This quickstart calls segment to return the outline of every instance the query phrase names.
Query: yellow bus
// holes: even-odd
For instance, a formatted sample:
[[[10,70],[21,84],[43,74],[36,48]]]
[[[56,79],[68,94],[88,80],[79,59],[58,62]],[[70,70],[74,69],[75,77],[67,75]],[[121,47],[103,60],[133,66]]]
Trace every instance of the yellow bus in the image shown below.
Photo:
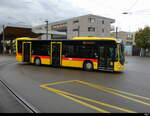
[[[89,37],[76,37],[71,40],[38,40],[31,38],[17,38],[16,41],[16,60],[19,62],[27,62],[32,63],[36,65],[40,65],[42,64],[47,65],[51,65],[57,67],[61,66],[64,67],[70,67],[81,68],[84,70],[90,71],[94,70],[113,71],[122,71],[124,68],[125,61],[124,52],[124,47],[122,42],[115,38],[109,38]]]

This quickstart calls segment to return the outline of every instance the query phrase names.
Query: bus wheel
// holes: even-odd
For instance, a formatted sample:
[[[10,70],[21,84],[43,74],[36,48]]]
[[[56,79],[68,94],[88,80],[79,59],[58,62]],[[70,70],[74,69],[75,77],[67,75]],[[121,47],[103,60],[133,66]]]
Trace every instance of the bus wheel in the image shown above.
[[[86,71],[93,71],[93,66],[92,62],[88,61],[84,63],[83,69]]]
[[[40,58],[35,58],[34,63],[34,64],[38,66],[41,65],[41,61]]]

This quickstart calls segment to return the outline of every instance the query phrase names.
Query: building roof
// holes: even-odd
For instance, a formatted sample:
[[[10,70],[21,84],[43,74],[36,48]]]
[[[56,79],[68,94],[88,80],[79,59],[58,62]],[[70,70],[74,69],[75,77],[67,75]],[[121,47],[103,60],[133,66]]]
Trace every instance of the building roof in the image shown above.
[[[66,32],[62,32],[54,31],[48,31],[49,36],[50,35],[52,34],[59,35],[67,35]],[[40,30],[31,30],[35,33],[42,34],[46,34],[46,31]]]
[[[111,23],[114,23],[115,21],[115,19],[113,19],[101,16],[98,15],[88,14],[86,15],[85,15],[74,17],[61,20],[55,21],[56,22],[51,22],[48,24],[53,24],[63,22],[68,22],[66,21],[70,20],[82,17],[88,16],[92,16],[104,19],[109,20],[111,20]],[[34,27],[39,27],[44,25],[46,24],[40,24],[42,25],[37,25]]]
[[[24,37],[28,37],[35,38],[41,35],[42,34],[37,34],[31,31],[33,30],[31,28],[19,27],[12,27],[8,26],[7,28],[6,26],[4,30],[5,34],[4,32],[5,36],[5,40],[14,40],[15,38]],[[3,36],[3,32],[1,32],[0,35],[0,40],[2,40]]]
[[[115,19],[113,19],[101,16],[97,15],[89,14],[85,15],[79,16],[78,17],[74,17],[62,20],[61,20],[54,22],[48,23],[50,24],[62,22],[66,22],[66,21],[78,18],[87,16],[91,16],[104,19],[109,20],[111,20],[111,23],[114,23],[115,21]]]

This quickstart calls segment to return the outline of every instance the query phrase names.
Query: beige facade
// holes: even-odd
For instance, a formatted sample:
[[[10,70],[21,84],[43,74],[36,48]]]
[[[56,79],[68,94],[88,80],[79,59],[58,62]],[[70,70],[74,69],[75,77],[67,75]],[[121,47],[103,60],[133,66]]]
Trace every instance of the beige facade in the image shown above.
[[[58,38],[60,38],[66,39],[64,38],[70,39],[74,37],[86,37],[90,36],[103,37],[109,37],[111,36],[110,33],[112,30],[111,24],[115,22],[115,20],[113,19],[103,17],[95,15],[94,15],[88,14],[90,15],[86,15],[69,19],[56,22],[53,23],[49,23],[48,28],[49,26],[49,31],[54,31],[63,32],[67,34]],[[45,28],[44,24],[43,26],[38,26],[33,28],[35,29],[39,29],[39,28],[43,30]],[[51,38],[57,39],[58,37],[54,35],[52,35]]]
[[[121,31],[117,33],[117,38],[122,39],[125,45],[135,45],[135,33],[133,32],[127,32]],[[116,32],[114,32],[112,33],[111,34],[112,37],[116,37]]]

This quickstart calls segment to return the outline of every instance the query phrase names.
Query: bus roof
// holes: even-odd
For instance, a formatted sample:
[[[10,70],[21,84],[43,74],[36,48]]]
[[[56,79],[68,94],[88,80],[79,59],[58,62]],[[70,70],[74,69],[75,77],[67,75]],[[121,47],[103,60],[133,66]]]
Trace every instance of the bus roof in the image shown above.
[[[112,38],[98,37],[75,37],[71,39],[74,40],[109,40],[116,41],[116,43],[121,43],[121,40],[116,38]]]
[[[35,38],[23,37],[19,38],[16,38],[16,40],[38,40]]]
[[[112,40],[116,41],[118,39],[114,38],[108,38],[96,37],[75,37],[71,39],[76,40]]]
[[[115,41],[116,43],[120,43],[123,41],[120,39],[115,38],[111,38],[97,37],[75,37],[70,40],[104,40],[108,41],[106,40],[111,41]],[[39,39],[26,37],[22,37],[20,38],[16,38],[16,40],[37,40]],[[42,41],[44,41],[43,39]],[[64,39],[63,38],[63,40],[64,40]],[[57,41],[58,41],[58,40],[57,39]],[[60,41],[60,40],[59,39],[59,41]]]

